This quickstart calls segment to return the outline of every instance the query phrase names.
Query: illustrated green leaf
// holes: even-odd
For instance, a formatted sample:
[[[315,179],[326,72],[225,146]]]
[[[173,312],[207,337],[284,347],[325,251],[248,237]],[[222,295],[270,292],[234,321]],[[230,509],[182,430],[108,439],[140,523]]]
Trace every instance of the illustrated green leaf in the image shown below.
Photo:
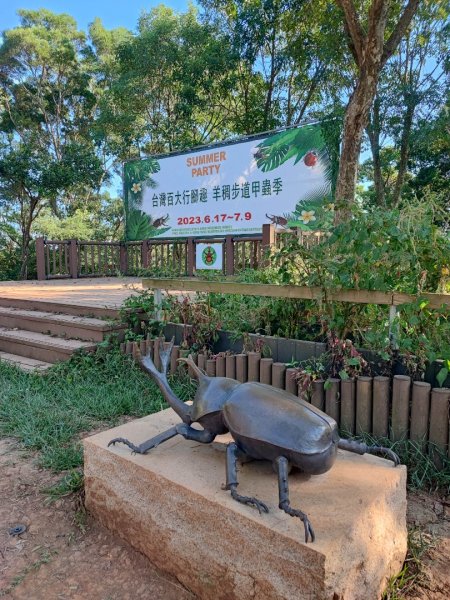
[[[284,160],[289,150],[289,146],[287,144],[283,144],[279,146],[274,146],[269,149],[262,152],[262,157],[257,160],[257,166],[264,172],[272,170],[280,166]]]
[[[297,129],[293,129],[278,133],[271,136],[262,141],[258,146],[258,151],[256,155],[258,168],[265,172],[275,169],[288,160],[295,157],[294,165],[296,164],[310,151],[316,151],[323,160],[326,156],[325,143],[322,135],[320,126],[316,125],[309,125]]]
[[[152,225],[150,216],[137,209],[129,211],[126,224],[126,236],[127,240],[132,241],[144,240],[154,236],[157,231]]]

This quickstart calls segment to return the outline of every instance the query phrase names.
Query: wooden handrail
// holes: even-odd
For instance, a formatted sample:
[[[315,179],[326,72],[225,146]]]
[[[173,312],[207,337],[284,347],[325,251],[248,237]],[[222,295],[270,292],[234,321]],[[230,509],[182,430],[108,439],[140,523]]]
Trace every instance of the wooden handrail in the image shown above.
[[[438,308],[443,305],[450,306],[450,294],[425,293],[417,295],[406,294],[394,292],[388,292],[365,290],[325,290],[319,287],[242,283],[220,281],[204,281],[192,278],[143,278],[142,283],[143,288],[168,290],[220,293],[285,298],[291,298],[317,300],[328,300],[357,303],[396,306],[414,301],[420,298],[428,300],[430,308]]]

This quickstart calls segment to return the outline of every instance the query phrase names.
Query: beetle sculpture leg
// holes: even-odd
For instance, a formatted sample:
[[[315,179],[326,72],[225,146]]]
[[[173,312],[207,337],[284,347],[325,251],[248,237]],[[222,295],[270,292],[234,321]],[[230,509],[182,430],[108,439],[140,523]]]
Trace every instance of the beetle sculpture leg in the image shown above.
[[[227,479],[225,489],[230,490],[233,499],[241,503],[255,506],[261,515],[261,511],[268,513],[269,510],[265,503],[255,498],[243,496],[237,493],[236,489],[238,485],[237,476],[237,462],[239,451],[237,444],[233,442],[227,446],[226,459],[227,459],[226,468],[226,475]]]
[[[145,441],[141,445],[136,445],[124,438],[115,438],[108,443],[108,447],[117,443],[125,443],[134,453],[144,454],[151,449],[156,447],[160,444],[178,435],[182,435],[186,439],[196,441],[202,443],[210,443],[215,439],[216,435],[206,430],[197,430],[183,423],[180,423],[166,431],[165,431],[150,439]]]
[[[357,453],[361,455],[367,453],[380,456],[388,459],[394,462],[395,466],[399,466],[400,462],[398,455],[388,448],[380,446],[368,446],[367,444],[353,440],[345,439],[340,439],[338,445],[339,448],[352,452]]]
[[[279,508],[291,516],[300,518],[304,525],[305,533],[305,543],[308,543],[309,539],[314,543],[315,535],[312,526],[306,514],[297,509],[293,509],[290,505],[288,480],[289,464],[288,460],[284,456],[280,456],[275,461],[278,474],[279,498]]]

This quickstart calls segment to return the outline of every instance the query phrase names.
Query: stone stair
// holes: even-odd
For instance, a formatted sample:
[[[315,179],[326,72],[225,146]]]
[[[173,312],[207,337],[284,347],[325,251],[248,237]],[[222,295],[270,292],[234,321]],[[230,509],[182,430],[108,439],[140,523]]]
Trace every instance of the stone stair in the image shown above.
[[[124,326],[116,323],[120,312],[114,308],[105,308],[46,301],[0,297],[0,359],[16,365],[25,370],[43,372],[53,364],[67,359],[77,351],[94,351],[97,344],[113,333],[123,337]]]

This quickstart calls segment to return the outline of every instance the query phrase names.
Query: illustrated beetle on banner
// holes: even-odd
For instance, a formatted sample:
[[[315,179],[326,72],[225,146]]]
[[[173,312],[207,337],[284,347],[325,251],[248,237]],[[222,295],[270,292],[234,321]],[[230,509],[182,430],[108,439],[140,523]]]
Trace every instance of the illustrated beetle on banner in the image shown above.
[[[340,438],[336,421],[312,405],[292,394],[258,382],[241,383],[228,377],[209,377],[200,370],[191,357],[179,360],[186,362],[196,375],[199,385],[191,406],[187,405],[178,398],[170,387],[166,375],[174,340],[166,350],[160,350],[162,371],[158,371],[149,354],[140,358],[140,364],[154,379],[166,400],[183,422],[138,445],[124,438],[114,438],[108,445],[120,442],[125,444],[137,453],[143,454],[177,435],[201,443],[211,443],[216,436],[229,432],[234,440],[227,446],[226,459],[226,488],[235,500],[243,504],[255,506],[259,511],[268,512],[267,504],[256,498],[238,494],[237,464],[238,458],[262,459],[271,461],[278,476],[279,508],[291,516],[300,518],[304,525],[306,543],[315,539],[314,530],[306,514],[290,505],[288,478],[291,466],[297,468],[307,474],[318,475],[327,472],[335,462],[338,448],[361,454],[368,453],[387,457],[397,466],[400,462],[398,456],[390,449],[379,446],[371,446],[355,441]],[[192,427],[192,423],[199,423],[204,429],[199,430]]]

